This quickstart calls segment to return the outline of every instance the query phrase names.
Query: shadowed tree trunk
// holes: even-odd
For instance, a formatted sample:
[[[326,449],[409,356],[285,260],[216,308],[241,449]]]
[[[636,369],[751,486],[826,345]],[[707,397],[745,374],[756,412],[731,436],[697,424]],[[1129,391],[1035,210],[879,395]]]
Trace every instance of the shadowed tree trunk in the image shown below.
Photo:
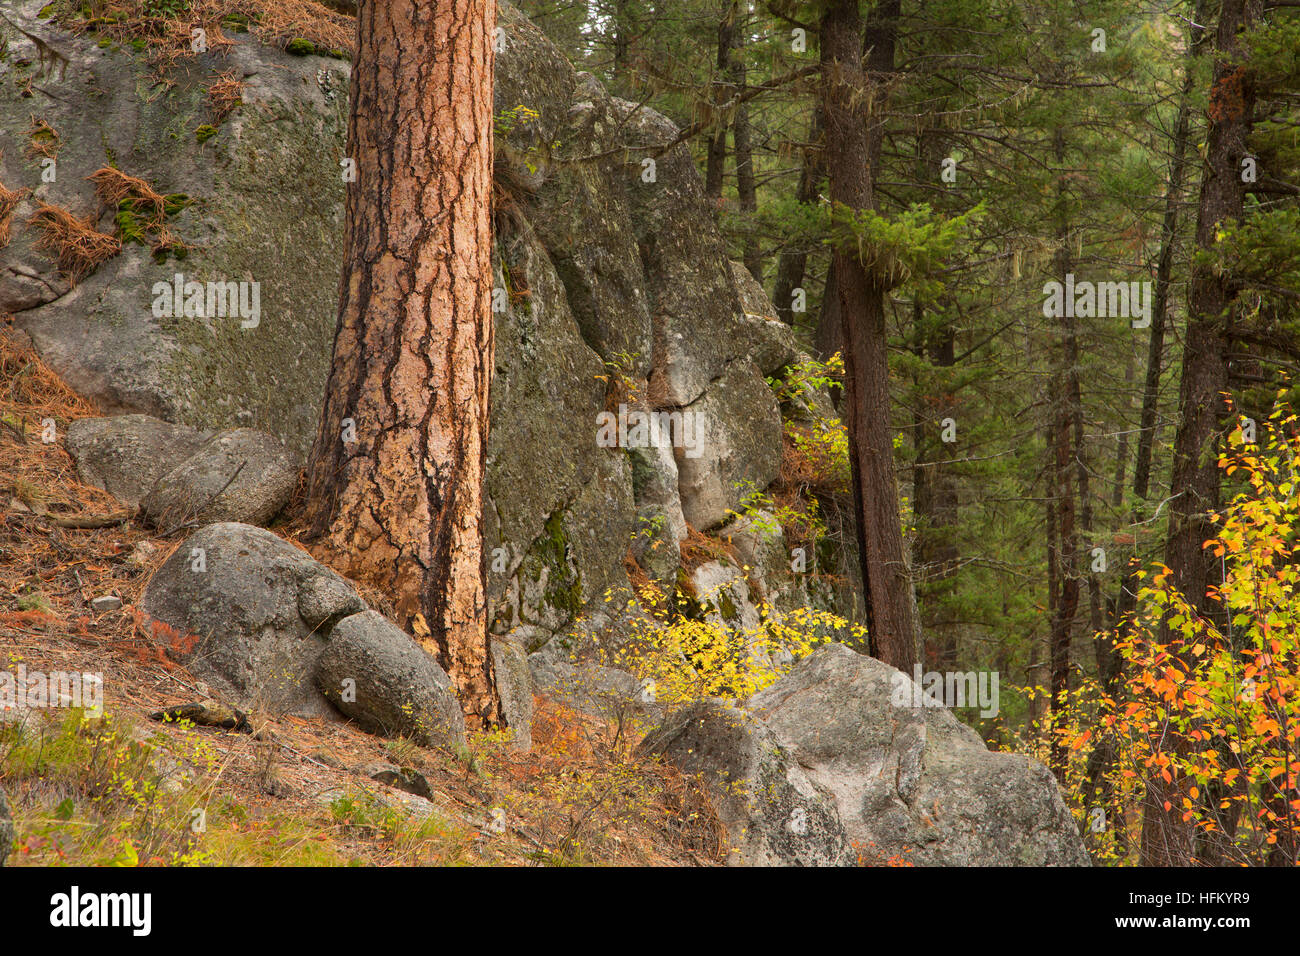
[[[795,325],[793,306],[794,290],[803,286],[809,253],[806,239],[797,239],[795,247],[783,249],[779,257],[773,295],[773,302],[779,318],[788,325]],[[805,205],[811,205],[817,200],[820,181],[824,174],[823,153],[821,145],[822,127],[822,108],[819,104],[812,116],[808,137],[808,143],[803,152],[801,173],[796,195],[798,202]]]
[[[337,328],[321,426],[308,463],[306,518],[318,551],[334,568],[389,595],[399,624],[423,636],[452,678],[470,722],[495,723],[498,709],[488,647],[481,516],[488,419],[488,390],[493,361],[490,221],[495,3],[490,0],[388,0],[360,5],[347,146],[358,175],[347,195],[344,266]]]
[[[747,103],[741,103],[737,108],[732,125],[733,135],[733,153],[737,183],[738,208],[746,218],[742,254],[743,264],[758,283],[763,285],[763,268],[761,250],[756,236],[754,218],[758,210],[757,189],[753,160],[752,134]],[[743,94],[747,83],[747,71],[743,50],[748,22],[742,21],[733,24],[729,67],[734,94]],[[739,6],[733,8],[735,16],[739,17]]]
[[[748,216],[747,231],[743,244],[742,259],[746,268],[758,283],[763,284],[763,258],[755,232],[754,217],[758,210],[757,189],[754,171],[751,130],[747,105],[743,104],[738,107],[733,125],[734,157],[737,179],[738,205],[741,212]],[[745,69],[742,60],[736,57],[740,86],[743,90]]]
[[[1171,504],[1165,563],[1172,571],[1172,582],[1202,616],[1219,616],[1220,608],[1207,595],[1207,588],[1216,582],[1217,561],[1202,545],[1213,534],[1213,525],[1204,515],[1219,505],[1219,472],[1215,451],[1226,413],[1223,394],[1228,387],[1226,333],[1236,298],[1233,276],[1199,263],[1193,265],[1188,302],[1188,318],[1179,401],[1180,418],[1175,440],[1171,487],[1179,492]],[[1198,250],[1211,250],[1221,225],[1242,219],[1245,189],[1240,176],[1240,159],[1249,153],[1246,145],[1254,103],[1253,80],[1242,58],[1241,30],[1259,17],[1260,0],[1225,0],[1220,4],[1203,176],[1199,200],[1196,242]],[[1175,776],[1171,783],[1154,774],[1148,779],[1141,840],[1141,856],[1144,866],[1188,866],[1194,861],[1194,829],[1182,820],[1182,798],[1192,782]],[[1162,749],[1187,753],[1192,742],[1170,729],[1161,744]],[[1168,640],[1168,630],[1162,627],[1162,639]]]
[[[815,338],[815,347],[818,357],[823,361],[828,361],[835,353],[843,351],[843,332],[840,319],[840,308],[839,287],[835,267],[835,258],[833,254],[828,268]],[[842,404],[841,391],[836,391],[833,397],[837,398],[837,406]]]
[[[734,0],[722,11],[717,30],[717,41],[716,76],[713,100],[716,109],[736,95],[732,65],[732,52],[738,8],[738,0]],[[724,186],[728,128],[732,124],[729,117],[719,114],[716,118],[717,125],[707,155],[705,182],[705,194],[713,203],[715,216],[721,213],[721,200]]]
[[[916,528],[914,572],[924,636],[924,664],[944,672],[958,670],[958,628],[945,604],[953,589],[953,576],[961,554],[954,539],[958,522],[958,484],[951,470],[952,448],[941,440],[942,421],[956,413],[955,397],[942,382],[937,389],[916,394],[917,408],[913,424],[915,457],[913,465],[913,515]],[[935,369],[952,369],[955,365],[955,333],[950,325],[927,333],[923,328],[925,308],[919,300],[913,304],[916,354],[925,355]]]
[[[1194,64],[1208,35],[1208,30],[1194,28],[1184,61],[1184,74],[1171,150],[1169,176],[1166,187],[1151,320],[1147,350],[1146,369],[1132,486],[1132,519],[1136,530],[1140,530],[1138,523],[1147,519],[1153,449],[1155,440],[1169,300],[1188,165],[1188,146],[1193,94],[1196,78]],[[1118,809],[1109,776],[1117,754],[1114,740],[1108,735],[1102,737],[1088,764],[1089,781],[1096,801],[1107,808],[1107,814],[1117,819]],[[1136,554],[1125,568],[1111,618],[1116,632],[1128,637],[1137,602],[1139,560]],[[1110,632],[1097,635],[1097,668],[1105,694],[1116,695],[1123,678],[1123,659]],[[1115,507],[1122,505],[1122,484],[1125,445],[1121,445],[1114,500]],[[1194,23],[1205,24],[1207,0],[1199,0],[1193,16]],[[1127,831],[1122,827],[1115,830],[1120,847],[1127,847]],[[1140,539],[1136,534],[1133,541],[1135,550]]]
[[[1062,326],[1053,329],[1052,420],[1049,449],[1051,484],[1049,494],[1054,506],[1050,511],[1058,525],[1054,529],[1057,552],[1055,556],[1057,592],[1051,624],[1049,680],[1049,706],[1054,713],[1065,704],[1065,695],[1070,685],[1071,644],[1080,595],[1080,561],[1077,516],[1076,480],[1081,452],[1082,415],[1078,363],[1077,323],[1067,315],[1057,320]],[[1063,283],[1072,266],[1068,248],[1070,232],[1063,184],[1061,190],[1055,277]],[[1066,754],[1060,736],[1053,735],[1049,763],[1058,780],[1064,784]],[[1064,169],[1065,147],[1063,132],[1057,130],[1056,162]]]
[[[871,655],[910,674],[918,657],[911,583],[903,548],[890,423],[891,405],[883,281],[869,273],[855,251],[840,245],[834,251],[845,359],[845,404],[850,445],[857,534]],[[830,0],[821,22],[823,90],[831,203],[856,211],[872,208],[872,143],[879,145],[883,90],[875,79],[868,80],[863,67],[863,26],[857,0]],[[881,46],[888,46],[888,63],[893,64],[893,39],[889,10],[897,14],[897,3],[886,2],[872,60],[884,62]]]

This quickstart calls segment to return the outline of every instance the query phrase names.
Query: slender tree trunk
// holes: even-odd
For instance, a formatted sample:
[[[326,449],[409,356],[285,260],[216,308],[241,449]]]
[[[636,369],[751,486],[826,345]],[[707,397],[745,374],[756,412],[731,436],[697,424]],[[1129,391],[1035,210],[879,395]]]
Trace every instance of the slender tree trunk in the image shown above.
[[[612,73],[615,86],[624,90],[629,86],[628,75],[630,66],[631,28],[629,21],[630,0],[615,0],[613,18],[613,64]]]
[[[847,425],[850,442],[857,533],[871,654],[908,673],[918,658],[911,583],[903,548],[890,423],[891,402],[884,300],[886,291],[881,281],[869,274],[854,250],[838,246],[834,253],[844,342]],[[863,27],[857,0],[829,0],[821,24],[824,98],[831,202],[855,211],[873,207],[871,142],[879,143],[883,91],[877,83],[867,81],[862,60]]]
[[[1055,597],[1051,628],[1049,677],[1049,705],[1054,712],[1064,703],[1063,694],[1069,689],[1070,663],[1072,631],[1079,601],[1078,542],[1075,521],[1074,463],[1072,454],[1067,375],[1059,373],[1053,380],[1061,398],[1054,403],[1050,473],[1054,476],[1050,512],[1056,522],[1052,537],[1056,541],[1055,575],[1058,592]],[[1060,737],[1053,735],[1051,752],[1051,768],[1063,784],[1065,771],[1065,754]]]
[[[753,160],[753,150],[748,104],[742,102],[737,108],[732,125],[733,139],[733,153],[737,182],[738,208],[749,219],[745,224],[746,232],[742,247],[742,261],[756,281],[763,285],[763,267],[760,249],[754,230],[754,218],[758,210],[757,189]],[[738,19],[732,24],[731,47],[729,58],[729,69],[733,94],[743,94],[747,83],[747,72],[743,51],[747,23]],[[740,18],[739,4],[733,6],[733,17]]]
[[[321,427],[309,459],[306,516],[319,551],[336,569],[391,596],[399,625],[420,633],[424,622],[437,656],[454,681],[466,715],[490,724],[497,720],[498,708],[488,648],[481,514],[488,422],[488,392],[493,363],[491,232],[494,1],[488,0],[387,0],[360,4],[348,143],[359,176],[347,194],[344,267],[337,329]]]
[[[828,268],[815,339],[815,348],[822,361],[828,360],[843,349],[843,332],[840,316],[840,305],[839,286],[835,265],[836,259],[833,254]],[[834,396],[842,402],[841,394],[838,390]]]
[[[1054,421],[1050,419],[1044,430],[1045,447],[1049,453],[1044,471],[1045,495],[1045,525],[1047,600],[1047,628],[1029,671],[1032,687],[1039,689],[1051,686],[1055,627],[1060,599],[1060,568],[1059,527],[1057,515],[1058,503],[1055,486],[1056,469],[1051,454],[1055,444]],[[1038,693],[1032,703],[1033,718],[1043,727],[1050,708],[1050,694]]]
[[[1122,508],[1128,466],[1129,444],[1129,434],[1127,429],[1121,429],[1117,444],[1114,476],[1111,493],[1111,506],[1115,509]],[[1124,384],[1125,404],[1128,410],[1132,411],[1132,393],[1136,375],[1134,350],[1130,347],[1126,350]]]
[[[715,110],[730,100],[735,94],[732,60],[736,18],[738,11],[738,0],[732,0],[722,13],[717,32],[716,82],[713,95]],[[731,124],[730,117],[719,115],[714,135],[710,143],[706,164],[705,195],[713,202],[715,215],[720,213],[725,174],[728,128]]]
[[[754,218],[758,209],[758,204],[748,107],[743,103],[737,110],[733,126],[733,140],[739,210],[748,217],[742,255],[744,265],[757,282],[763,284],[763,262],[760,246],[756,236]],[[742,90],[745,82],[743,61],[737,58],[739,86]]]
[[[1133,481],[1133,516],[1135,521],[1146,519],[1145,504],[1149,497],[1153,449],[1156,432],[1161,375],[1164,358],[1164,344],[1181,206],[1185,187],[1192,93],[1195,80],[1194,61],[1209,31],[1198,31],[1188,48],[1171,156],[1170,169],[1163,210],[1160,248],[1157,261],[1153,306]],[[1115,619],[1118,627],[1128,620],[1136,608],[1137,566],[1131,563],[1126,569],[1116,606]],[[1197,6],[1194,19],[1204,25],[1207,4],[1202,0]]]
[[[953,537],[959,517],[957,484],[949,466],[952,446],[941,441],[941,426],[944,419],[956,414],[953,399],[943,382],[939,389],[920,390],[916,396],[919,407],[914,421],[913,514],[917,530],[914,571],[917,578],[918,603],[925,642],[925,662],[941,671],[956,671],[958,663],[957,627],[944,610],[944,599],[952,595],[954,570],[960,555]],[[951,369],[955,364],[955,336],[951,326],[941,329],[926,343],[923,327],[924,305],[918,301],[914,305],[914,325],[919,340],[916,352],[926,355],[934,368]]]
[[[773,295],[773,300],[779,319],[790,325],[795,325],[795,315],[792,308],[795,289],[803,287],[809,252],[803,240],[799,240],[797,246],[784,248],[779,257]],[[813,114],[808,135],[808,143],[803,152],[801,171],[796,197],[800,204],[809,205],[817,201],[819,183],[825,174],[822,143],[822,108],[819,104]]]
[[[1216,582],[1217,561],[1201,546],[1213,533],[1213,525],[1204,515],[1219,506],[1219,472],[1215,451],[1226,413],[1223,395],[1228,386],[1226,354],[1228,328],[1236,296],[1233,277],[1198,263],[1192,270],[1180,395],[1180,419],[1175,439],[1171,486],[1176,495],[1171,506],[1165,562],[1172,572],[1172,581],[1201,616],[1220,616],[1220,608],[1207,595],[1207,589]],[[1198,249],[1211,250],[1220,225],[1242,219],[1245,189],[1240,177],[1240,159],[1249,153],[1246,145],[1254,103],[1253,80],[1242,58],[1241,31],[1259,17],[1260,0],[1224,0],[1220,3],[1204,169],[1199,202],[1196,240]],[[1143,821],[1141,855],[1145,865],[1186,866],[1194,862],[1195,831],[1182,820],[1182,798],[1192,782],[1176,776],[1171,784],[1155,774],[1148,779]],[[1188,753],[1193,743],[1168,727],[1160,746],[1169,751]]]
[[[1185,186],[1192,96],[1195,79],[1194,59],[1198,54],[1209,31],[1198,31],[1188,48],[1171,155],[1169,180],[1167,186],[1162,220],[1161,245],[1158,256],[1148,354],[1133,485],[1136,503],[1141,503],[1149,497],[1150,477],[1163,357],[1163,349],[1181,206]],[[1208,12],[1205,0],[1196,5],[1194,20],[1203,25]]]
[[[1065,704],[1064,695],[1069,688],[1072,635],[1080,590],[1079,545],[1077,528],[1075,486],[1079,471],[1082,413],[1078,366],[1077,321],[1067,308],[1057,320],[1062,326],[1051,329],[1053,361],[1051,396],[1051,424],[1049,432],[1050,515],[1055,517],[1056,527],[1049,529],[1049,541],[1056,541],[1055,570],[1054,576],[1058,594],[1054,594],[1049,656],[1049,706],[1053,712]],[[1069,198],[1065,179],[1067,151],[1064,129],[1059,127],[1054,132],[1054,156],[1058,171],[1055,213],[1058,248],[1054,264],[1055,279],[1063,284],[1072,268]],[[1064,784],[1066,754],[1060,737],[1053,734],[1049,760],[1053,773]]]
[[[1195,59],[1200,53],[1209,31],[1194,29],[1185,57],[1184,72],[1170,156],[1169,177],[1166,186],[1149,337],[1132,487],[1133,500],[1131,514],[1135,527],[1148,517],[1146,506],[1150,496],[1152,458],[1155,439],[1169,302],[1187,172],[1187,152],[1195,77]],[[1089,760],[1088,771],[1091,789],[1112,820],[1119,812],[1109,775],[1112,771],[1117,752],[1112,737],[1103,735]],[[1125,567],[1111,617],[1113,628],[1125,637],[1131,633],[1132,616],[1136,609],[1140,562],[1135,556]],[[1112,633],[1098,634],[1096,650],[1099,677],[1105,694],[1115,696],[1124,678],[1123,661]],[[1114,497],[1116,508],[1122,504],[1123,444]],[[1198,0],[1193,16],[1194,23],[1204,24],[1208,14],[1206,0]],[[1115,831],[1122,849],[1127,845],[1126,831],[1121,827]]]

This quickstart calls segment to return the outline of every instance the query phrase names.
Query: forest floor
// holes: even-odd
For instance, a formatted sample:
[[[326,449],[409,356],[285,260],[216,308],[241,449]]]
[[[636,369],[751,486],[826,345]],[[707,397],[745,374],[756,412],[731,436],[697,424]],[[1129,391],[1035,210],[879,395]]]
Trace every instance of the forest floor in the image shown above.
[[[91,673],[102,676],[104,717],[93,720],[77,709],[0,707],[0,782],[14,813],[18,845],[9,865],[175,864],[248,865],[713,865],[725,858],[723,830],[695,780],[635,755],[636,734],[537,697],[531,752],[512,752],[505,734],[472,734],[465,748],[431,749],[365,734],[346,722],[253,714],[255,734],[149,720],[154,711],[203,699],[205,689],[152,638],[137,605],[148,579],[184,538],[160,539],[135,523],[108,493],[81,484],[62,442],[69,422],[97,411],[58,379],[15,334],[0,329],[0,618],[0,671]],[[372,780],[367,770],[377,763],[409,768],[427,779],[430,799],[415,797]],[[122,599],[120,608],[96,612],[90,601],[107,595]],[[43,424],[53,418],[57,440],[42,441]],[[74,527],[107,517],[107,527]]]

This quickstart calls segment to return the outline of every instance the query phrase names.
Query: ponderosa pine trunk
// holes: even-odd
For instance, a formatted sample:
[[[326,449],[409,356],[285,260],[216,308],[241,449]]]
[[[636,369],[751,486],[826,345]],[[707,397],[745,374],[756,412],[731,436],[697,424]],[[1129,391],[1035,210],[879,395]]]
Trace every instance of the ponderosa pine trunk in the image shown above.
[[[390,597],[398,623],[424,640],[451,676],[470,723],[492,725],[499,712],[489,654],[481,518],[493,352],[490,206],[492,182],[494,0],[388,0],[360,4],[347,150],[358,174],[348,190],[339,316],[321,426],[309,460],[305,514],[316,549],[334,568]]]
[[[909,674],[917,658],[917,640],[910,577],[903,547],[898,494],[894,472],[884,278],[871,275],[854,250],[841,244],[834,249],[845,363],[845,405],[849,438],[857,539],[871,654]],[[873,208],[873,140],[879,147],[884,91],[876,79],[868,79],[863,67],[863,25],[857,0],[830,0],[821,21],[822,74],[830,199],[833,204],[856,212]],[[878,42],[888,44],[888,62],[893,60],[892,36],[887,22]],[[882,50],[875,47],[872,60],[883,62]],[[897,4],[883,4],[896,12]]]

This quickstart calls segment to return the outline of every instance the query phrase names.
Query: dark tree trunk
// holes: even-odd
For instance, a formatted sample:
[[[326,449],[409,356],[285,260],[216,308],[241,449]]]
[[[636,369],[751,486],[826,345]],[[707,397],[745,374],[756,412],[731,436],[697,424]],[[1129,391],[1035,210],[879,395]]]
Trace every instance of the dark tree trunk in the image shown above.
[[[796,246],[784,248],[779,257],[773,295],[773,300],[779,319],[790,325],[795,325],[795,314],[792,309],[794,290],[803,287],[809,254],[809,250],[801,238]],[[815,109],[810,125],[807,144],[803,152],[801,171],[796,197],[799,203],[809,205],[817,201],[819,185],[825,174],[821,142],[822,134],[822,109],[820,105]]]
[[[835,258],[833,254],[828,268],[815,339],[815,347],[822,362],[828,360],[835,354],[842,351],[843,343],[843,333],[840,317],[840,308],[839,285],[836,273]],[[836,391],[836,397],[840,398],[840,393]]]
[[[1176,495],[1171,505],[1165,563],[1172,571],[1172,582],[1202,616],[1219,616],[1220,610],[1206,592],[1216,581],[1217,560],[1201,546],[1213,533],[1213,525],[1204,515],[1219,506],[1219,472],[1215,450],[1227,414],[1223,396],[1228,386],[1226,357],[1227,333],[1236,296],[1233,277],[1196,263],[1191,274],[1187,325],[1171,483]],[[1223,0],[1220,4],[1203,176],[1199,201],[1196,240],[1198,249],[1211,250],[1220,224],[1241,220],[1245,188],[1240,177],[1240,159],[1249,153],[1246,145],[1254,102],[1253,80],[1243,60],[1239,33],[1259,15],[1260,0]],[[1192,782],[1176,776],[1171,784],[1155,774],[1148,779],[1142,831],[1141,862],[1155,866],[1188,866],[1195,857],[1194,830],[1182,820],[1182,798]],[[1168,728],[1160,747],[1177,752],[1189,752],[1193,744],[1184,736]]]
[[[960,554],[953,537],[958,520],[957,483],[948,463],[952,456],[951,445],[942,442],[942,421],[955,414],[953,395],[941,390],[918,393],[919,408],[914,422],[913,513],[917,531],[914,568],[926,651],[925,662],[941,671],[956,671],[958,663],[957,627],[939,608],[951,591],[951,582]],[[916,351],[926,355],[933,367],[949,369],[955,365],[955,337],[951,327],[943,328],[926,343],[923,327],[924,307],[918,301],[914,306],[914,326],[920,340]]]
[[[858,542],[871,655],[909,673],[918,657],[911,582],[903,547],[897,489],[894,475],[884,282],[868,272],[854,250],[841,245],[834,251],[845,359],[845,394]],[[873,208],[871,142],[879,143],[883,89],[865,75],[862,58],[862,23],[857,0],[830,0],[821,23],[823,82],[831,202],[853,211]]]
[[[1133,477],[1131,514],[1135,529],[1134,546],[1138,545],[1139,523],[1149,517],[1146,506],[1151,494],[1151,474],[1164,356],[1164,346],[1181,211],[1187,175],[1187,152],[1195,77],[1194,62],[1209,35],[1207,30],[1196,30],[1188,47],[1170,156],[1169,177],[1166,186],[1155,285]],[[1088,773],[1094,799],[1107,808],[1108,817],[1116,819],[1119,811],[1109,778],[1117,753],[1111,737],[1103,737],[1089,760]],[[1112,628],[1122,636],[1131,635],[1132,616],[1136,610],[1140,562],[1136,556],[1126,564],[1111,616]],[[1105,694],[1115,696],[1124,678],[1123,661],[1112,633],[1098,634],[1096,650],[1099,677]],[[1122,445],[1114,499],[1116,507],[1122,506],[1123,455],[1126,445]],[[1198,2],[1192,19],[1202,25],[1207,15],[1206,1]],[[1123,827],[1115,831],[1123,847],[1127,838]]]
[[[626,80],[630,65],[631,29],[628,15],[632,0],[615,0],[613,19],[613,75],[616,85],[622,88],[627,86]]]
[[[753,162],[753,152],[748,107],[744,104],[738,107],[733,125],[734,155],[737,180],[738,201],[740,210],[750,218],[745,225],[746,231],[742,255],[744,265],[757,282],[763,284],[763,261],[753,219],[758,209],[757,190]],[[740,88],[744,86],[744,63],[737,58],[739,66]]]
[[[1052,330],[1051,424],[1049,430],[1049,515],[1057,522],[1049,531],[1049,542],[1055,540],[1054,573],[1049,568],[1049,580],[1054,578],[1057,592],[1053,597],[1049,649],[1049,706],[1054,713],[1062,704],[1069,687],[1072,637],[1080,590],[1079,541],[1077,528],[1075,487],[1081,460],[1082,409],[1078,368],[1077,322],[1069,309],[1055,320],[1063,325]],[[1066,172],[1067,150],[1064,129],[1058,127],[1054,134],[1054,156],[1058,170],[1055,224],[1058,249],[1053,266],[1056,280],[1063,283],[1073,267],[1070,252],[1071,227]],[[1052,735],[1049,763],[1054,774],[1064,784],[1066,754],[1060,736]]]
[[[716,76],[713,94],[714,108],[717,112],[715,132],[710,142],[706,163],[705,194],[713,203],[715,215],[720,214],[727,154],[727,140],[730,118],[722,113],[721,107],[736,95],[732,65],[736,17],[738,13],[738,3],[733,0],[723,12],[717,30]]]

